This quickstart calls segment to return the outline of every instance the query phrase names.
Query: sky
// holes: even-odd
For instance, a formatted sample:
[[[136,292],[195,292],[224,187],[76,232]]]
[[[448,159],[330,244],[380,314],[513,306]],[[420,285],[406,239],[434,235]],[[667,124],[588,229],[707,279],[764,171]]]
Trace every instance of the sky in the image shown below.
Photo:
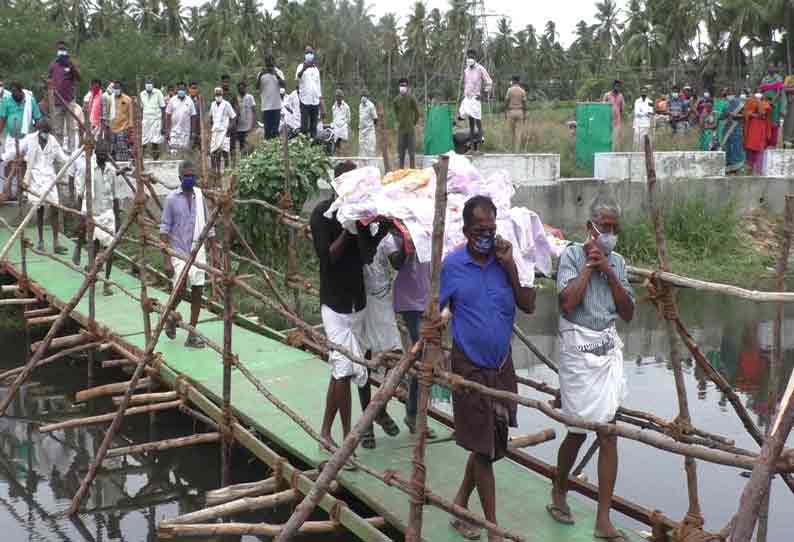
[[[485,0],[485,11],[489,14],[505,15],[511,22],[512,29],[517,32],[531,23],[540,33],[548,20],[554,20],[559,34],[558,39],[566,48],[574,39],[573,35],[577,21],[583,19],[589,23],[594,22],[595,6],[596,0],[568,0],[523,2],[519,0]],[[375,21],[389,11],[396,13],[403,25],[413,5],[413,0],[398,2],[391,0],[368,0]],[[449,0],[425,0],[429,10],[436,8],[445,11],[449,5]],[[273,10],[277,0],[260,0],[260,4],[264,9]],[[497,17],[487,18],[489,32],[495,32]],[[202,3],[205,0],[189,0],[184,4],[191,5]],[[623,9],[627,5],[627,0],[618,0],[618,5]]]

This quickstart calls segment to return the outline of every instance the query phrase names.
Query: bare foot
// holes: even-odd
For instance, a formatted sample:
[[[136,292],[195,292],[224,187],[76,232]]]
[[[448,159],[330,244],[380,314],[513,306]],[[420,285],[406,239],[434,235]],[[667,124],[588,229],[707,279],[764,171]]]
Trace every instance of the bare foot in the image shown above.
[[[595,538],[602,540],[607,540],[611,542],[623,542],[628,540],[624,532],[619,530],[608,520],[605,522],[597,522],[593,534]]]

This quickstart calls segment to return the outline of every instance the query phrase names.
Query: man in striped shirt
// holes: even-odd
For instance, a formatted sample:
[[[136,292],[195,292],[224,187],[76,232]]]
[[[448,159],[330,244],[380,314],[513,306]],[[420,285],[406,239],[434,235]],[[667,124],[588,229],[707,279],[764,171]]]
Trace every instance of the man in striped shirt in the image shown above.
[[[626,393],[623,365],[622,342],[614,326],[618,318],[628,322],[633,318],[635,300],[633,291],[628,281],[624,258],[614,251],[618,239],[620,208],[613,200],[599,195],[591,206],[587,227],[589,238],[584,244],[573,244],[566,248],[560,259],[557,281],[559,296],[560,388],[563,413],[591,422],[606,423],[613,421],[618,408]],[[613,541],[625,540],[625,536],[613,526],[609,516],[618,463],[616,436],[598,433],[597,437],[600,445],[598,468],[599,500],[594,537]],[[552,489],[552,501],[547,507],[548,512],[560,523],[573,524],[574,520],[566,500],[568,477],[587,434],[582,429],[571,427],[558,452],[558,473]]]

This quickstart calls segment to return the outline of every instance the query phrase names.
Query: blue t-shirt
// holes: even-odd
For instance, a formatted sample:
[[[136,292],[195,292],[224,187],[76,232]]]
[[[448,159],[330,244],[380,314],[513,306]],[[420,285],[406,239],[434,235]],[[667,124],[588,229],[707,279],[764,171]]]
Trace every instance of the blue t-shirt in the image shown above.
[[[470,256],[467,246],[448,254],[442,265],[440,288],[440,305],[444,308],[448,303],[453,312],[452,335],[455,342],[475,365],[492,369],[501,367],[509,353],[516,308],[516,300],[508,274],[492,255],[484,267]]]

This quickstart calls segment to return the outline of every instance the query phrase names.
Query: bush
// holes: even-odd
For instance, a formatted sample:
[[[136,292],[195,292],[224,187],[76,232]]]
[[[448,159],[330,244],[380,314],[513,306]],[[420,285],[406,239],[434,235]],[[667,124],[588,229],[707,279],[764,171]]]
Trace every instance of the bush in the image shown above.
[[[237,169],[238,197],[242,199],[260,199],[277,206],[284,189],[284,181],[285,173],[281,140],[262,141],[253,152],[241,161]],[[279,227],[277,215],[256,205],[237,205],[235,209],[235,220],[248,241],[266,264],[283,269],[286,259],[287,234],[285,228]],[[322,147],[311,144],[309,140],[301,135],[289,141],[289,154],[291,177],[290,194],[297,214],[311,194],[316,192],[318,179],[327,178],[332,166]]]

